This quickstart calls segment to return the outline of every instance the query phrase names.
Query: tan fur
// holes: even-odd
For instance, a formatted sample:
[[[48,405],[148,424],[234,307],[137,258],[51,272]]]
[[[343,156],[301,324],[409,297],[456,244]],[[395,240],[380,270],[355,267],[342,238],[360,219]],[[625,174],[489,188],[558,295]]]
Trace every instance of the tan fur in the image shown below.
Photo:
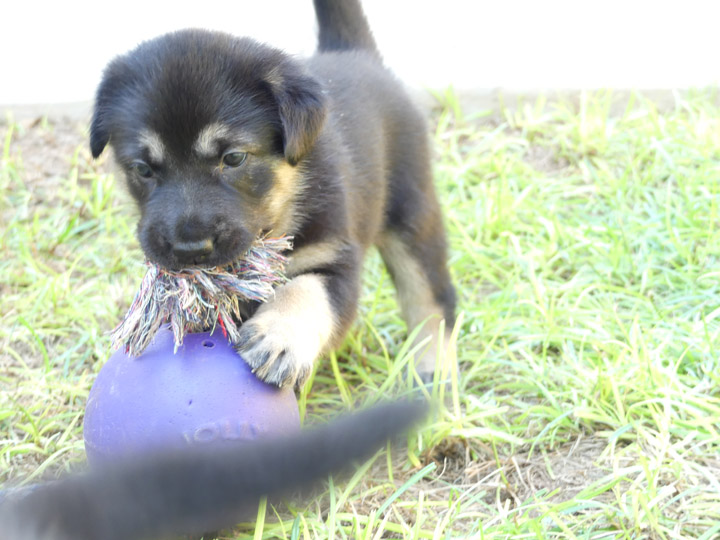
[[[449,363],[456,361],[455,345],[450,338],[452,328],[445,328],[443,340],[445,350],[438,352],[441,323],[444,319],[442,307],[435,301],[430,284],[422,269],[400,238],[391,233],[385,233],[377,244],[385,262],[392,271],[401,311],[408,327],[408,332],[412,332],[419,324],[423,326],[416,339],[416,343],[430,337],[430,343],[420,351],[420,355],[416,362],[417,372],[431,373],[440,368],[447,375]]]
[[[233,143],[233,150],[249,152],[257,151],[261,146],[259,142],[249,133],[241,130],[231,130],[231,128],[218,122],[214,122],[204,127],[197,136],[192,147],[193,152],[202,157],[209,158],[217,157],[220,149],[219,146],[221,139],[228,139]]]
[[[290,277],[298,275],[318,267],[330,265],[337,261],[342,244],[339,240],[329,240],[327,241],[322,241],[311,244],[292,252],[286,270],[287,275]]]
[[[283,83],[283,79],[281,71],[277,67],[273,67],[265,76],[265,80],[271,85],[280,87]]]
[[[141,145],[146,148],[152,161],[156,163],[163,163],[166,155],[166,150],[163,142],[158,134],[150,130],[145,129],[140,131],[138,140]]]
[[[264,215],[270,217],[273,225],[273,234],[293,234],[297,223],[297,216],[293,203],[305,187],[302,181],[302,170],[300,166],[292,166],[284,161],[279,161],[275,171],[275,183],[265,202]]]
[[[193,151],[199,155],[205,157],[216,157],[218,152],[217,144],[219,138],[226,137],[230,132],[229,128],[222,124],[216,122],[208,125],[200,131],[193,145]]]

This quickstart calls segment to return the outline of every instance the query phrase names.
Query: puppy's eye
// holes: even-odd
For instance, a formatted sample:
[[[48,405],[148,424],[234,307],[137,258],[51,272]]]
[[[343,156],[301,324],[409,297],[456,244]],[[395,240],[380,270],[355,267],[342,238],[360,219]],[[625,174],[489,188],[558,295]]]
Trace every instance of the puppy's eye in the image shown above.
[[[131,164],[131,169],[135,172],[140,176],[144,178],[149,178],[153,176],[153,171],[151,167],[145,163],[141,161],[136,161]]]
[[[238,167],[244,162],[247,157],[247,153],[245,152],[230,151],[224,154],[222,158],[222,162],[224,166],[231,167]]]

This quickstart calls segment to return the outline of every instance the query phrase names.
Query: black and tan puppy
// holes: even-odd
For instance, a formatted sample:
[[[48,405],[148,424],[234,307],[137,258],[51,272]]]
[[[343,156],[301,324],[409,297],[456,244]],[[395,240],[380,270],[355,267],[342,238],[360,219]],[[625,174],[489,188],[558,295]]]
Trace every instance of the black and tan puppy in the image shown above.
[[[247,305],[239,351],[260,377],[278,385],[302,385],[320,354],[339,344],[355,315],[363,260],[368,249],[376,244],[394,280],[404,316],[410,329],[425,321],[422,337],[431,336],[435,344],[441,318],[449,329],[454,321],[455,297],[446,264],[446,244],[440,210],[433,187],[425,122],[395,78],[384,68],[358,0],[314,0],[320,30],[318,54],[302,62],[266,45],[224,34],[198,30],[175,32],[145,43],[109,64],[99,88],[91,128],[91,150],[96,158],[109,143],[142,213],[137,232],[146,257],[168,267],[224,264],[240,256],[258,234],[269,231],[295,236],[295,246],[289,267],[290,282],[277,289],[274,300],[262,305]],[[432,377],[437,353],[432,343],[417,364],[423,378]]]

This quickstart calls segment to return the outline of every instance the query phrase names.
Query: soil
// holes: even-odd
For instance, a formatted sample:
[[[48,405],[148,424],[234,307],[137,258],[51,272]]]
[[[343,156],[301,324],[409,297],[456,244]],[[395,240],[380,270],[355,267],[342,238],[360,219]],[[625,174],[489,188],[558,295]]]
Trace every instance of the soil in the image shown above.
[[[64,175],[73,165],[72,161],[78,159],[91,164],[88,142],[87,125],[83,122],[67,117],[52,119],[37,118],[14,123],[10,147],[10,152],[15,158],[19,157],[24,172],[23,177],[26,182],[41,186],[46,186],[60,175]],[[5,141],[10,125],[3,121],[0,125],[0,139]],[[98,160],[90,169],[103,171],[107,168],[106,160]]]

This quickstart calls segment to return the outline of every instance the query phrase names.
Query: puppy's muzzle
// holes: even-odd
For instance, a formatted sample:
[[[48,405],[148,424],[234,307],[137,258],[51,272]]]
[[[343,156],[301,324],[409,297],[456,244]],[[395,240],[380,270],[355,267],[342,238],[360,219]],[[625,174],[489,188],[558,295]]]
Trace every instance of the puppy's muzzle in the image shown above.
[[[214,241],[210,238],[205,238],[205,239],[193,241],[177,241],[171,246],[174,254],[178,260],[183,261],[200,262],[213,253],[214,249]]]

